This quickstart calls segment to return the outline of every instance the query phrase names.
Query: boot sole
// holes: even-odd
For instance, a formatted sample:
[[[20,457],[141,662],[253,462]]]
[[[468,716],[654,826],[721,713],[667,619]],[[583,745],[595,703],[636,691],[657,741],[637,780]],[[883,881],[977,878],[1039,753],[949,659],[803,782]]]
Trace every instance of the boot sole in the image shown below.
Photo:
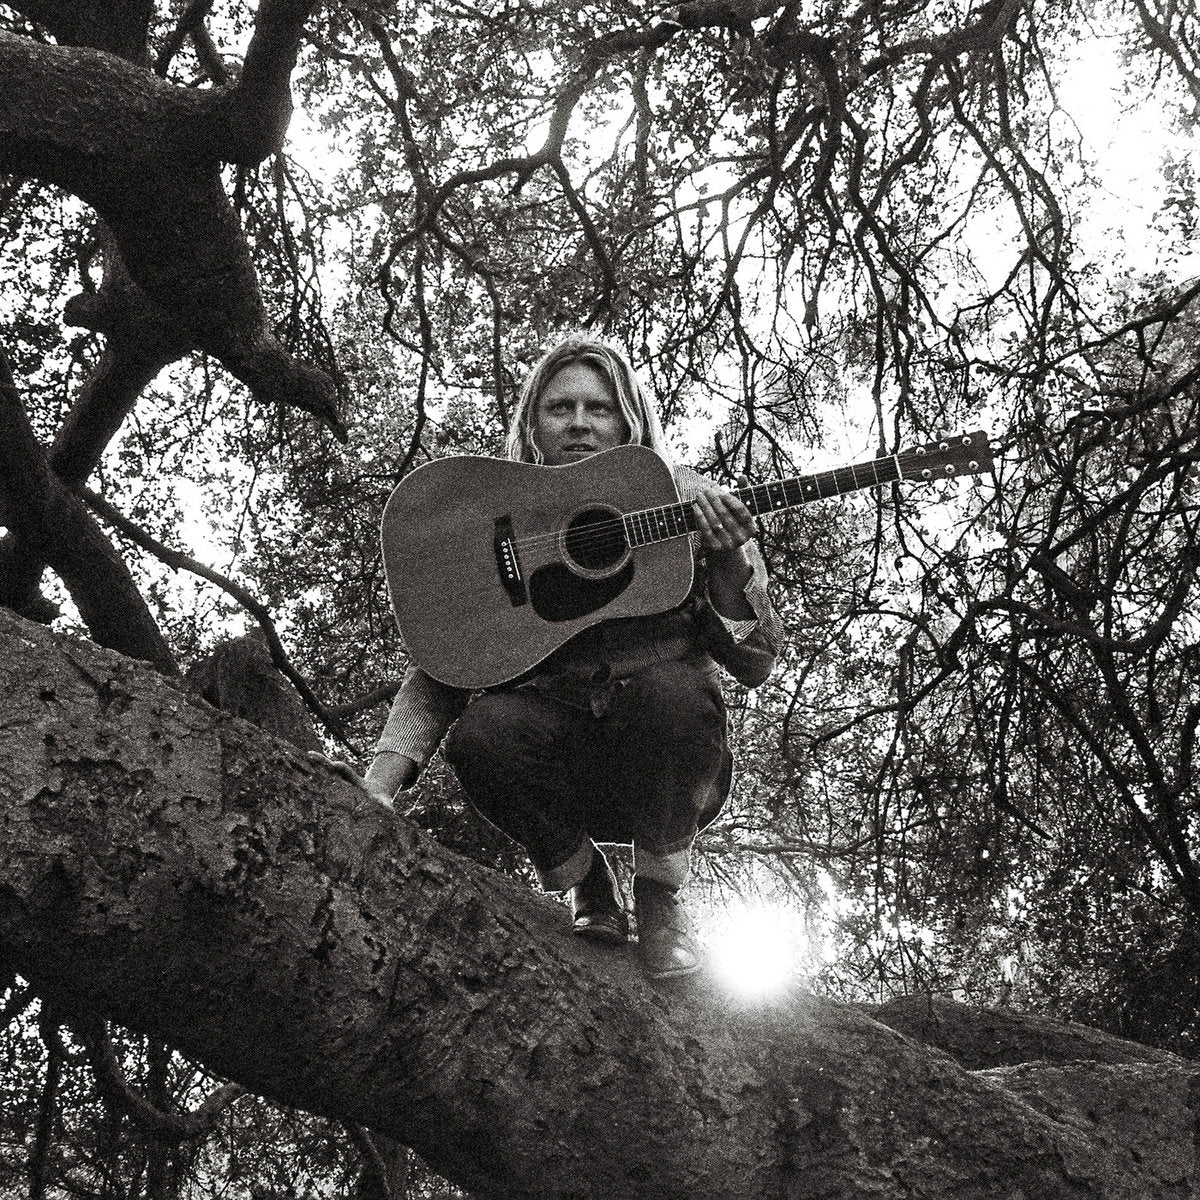
[[[596,924],[598,925],[573,925],[572,932],[577,936],[589,941],[610,945],[624,945],[628,939],[628,933],[610,925]]]
[[[656,970],[643,965],[643,971],[650,980],[663,980],[681,978],[695,974],[701,970],[703,964],[699,962],[691,966],[679,968],[661,969]]]

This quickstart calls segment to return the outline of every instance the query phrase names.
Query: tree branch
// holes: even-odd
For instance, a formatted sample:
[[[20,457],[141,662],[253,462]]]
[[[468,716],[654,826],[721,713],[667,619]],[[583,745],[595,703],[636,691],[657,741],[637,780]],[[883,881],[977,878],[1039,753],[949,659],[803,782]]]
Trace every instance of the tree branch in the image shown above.
[[[190,36],[194,38],[204,27],[204,22],[212,7],[214,0],[190,0],[171,33],[164,41],[155,60],[154,69],[157,76],[165,78],[171,63],[182,47],[185,40]],[[227,82],[222,68],[221,77],[214,76],[214,82],[221,84]]]
[[[567,910],[441,848],[358,790],[241,722],[192,704],[152,671],[0,613],[0,780],[21,779],[0,792],[0,943],[42,994],[79,1002],[162,1039],[261,1093],[394,1136],[412,1146],[440,1173],[471,1190],[527,1200],[573,1196],[660,1197],[663,1177],[690,1200],[873,1193],[885,1200],[958,1194],[989,1200],[1021,1192],[1082,1200],[1152,1193],[1192,1170],[1194,1066],[1178,1060],[1102,1067],[1111,1107],[1096,1102],[1096,1071],[1030,1065],[973,1075],[849,1008],[800,993],[769,1004],[740,1004],[712,978],[693,979],[684,989],[651,988],[629,961],[571,938]],[[1131,1122],[1129,1101],[1153,1093],[1153,1122]],[[1035,1105],[1039,1077],[1053,1084],[1054,1112]]]
[[[232,88],[223,91],[222,109],[227,123],[227,161],[252,167],[280,149],[290,120],[292,109],[290,78],[296,64],[305,24],[316,5],[316,0],[260,0],[252,36],[239,78]]]
[[[167,547],[127,518],[101,496],[81,485],[75,490],[81,499],[105,520],[137,545],[174,569],[188,571],[215,584],[242,605],[258,622],[274,665],[293,685],[311,711],[342,744],[348,744],[347,735],[336,713],[330,709],[315,695],[307,681],[293,666],[279,637],[269,609],[241,585],[184,553]]]
[[[85,1046],[99,1088],[103,1096],[118,1111],[128,1116],[143,1130],[158,1141],[176,1143],[196,1140],[208,1136],[231,1104],[247,1093],[247,1089],[235,1084],[225,1084],[214,1090],[192,1112],[178,1113],[165,1111],[143,1096],[129,1084],[121,1067],[103,1021],[95,1019],[76,1026]]]
[[[14,550],[17,564],[28,561],[48,565],[61,577],[93,637],[101,644],[149,662],[169,674],[176,670],[172,653],[119,554],[79,502],[52,472],[45,453],[32,431],[5,356],[0,347],[0,513],[11,531],[6,543]],[[28,577],[15,570],[8,578],[0,578],[0,603],[11,604],[27,599]]]
[[[70,487],[85,482],[99,463],[103,453],[144,390],[163,369],[192,350],[193,344],[163,309],[149,301],[129,277],[115,245],[105,235],[104,278],[99,291],[81,293],[67,301],[63,319],[104,335],[105,349],[101,359],[84,384],[54,440],[49,454],[51,470]]]
[[[109,0],[17,0],[12,6],[31,20],[49,30],[61,45],[84,46],[113,53],[132,62],[140,62],[144,56],[149,25],[154,13],[154,0],[134,0],[122,3],[113,3]]]
[[[29,1188],[28,1192],[29,1200],[45,1200],[48,1180],[48,1168],[58,1110],[58,1096],[64,1051],[57,1029],[48,1015],[43,1013],[38,1024],[47,1052],[46,1072],[39,1097],[33,1145],[30,1153],[28,1167]]]
[[[169,86],[151,73],[92,50],[39,44],[0,32],[0,73],[8,82],[0,98],[0,127],[12,135],[0,138],[0,171],[50,181],[84,199],[104,218],[114,236],[130,278],[176,324],[179,336],[215,357],[264,402],[300,408],[320,418],[341,441],[347,437],[337,413],[335,384],[324,372],[296,361],[283,350],[271,329],[241,226],[227,199],[220,173],[222,162],[248,161],[281,133],[279,112],[248,116],[254,104],[280,103],[277,94],[282,66],[293,61],[300,5],[283,0],[262,6],[270,22],[264,30],[247,90],[197,91]]]

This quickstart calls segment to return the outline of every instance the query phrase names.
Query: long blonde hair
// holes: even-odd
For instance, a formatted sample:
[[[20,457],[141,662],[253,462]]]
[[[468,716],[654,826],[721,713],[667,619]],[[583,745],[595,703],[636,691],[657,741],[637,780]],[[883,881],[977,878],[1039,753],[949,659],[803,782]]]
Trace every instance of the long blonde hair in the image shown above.
[[[538,412],[538,404],[547,385],[560,370],[573,363],[584,363],[596,370],[610,385],[630,432],[629,443],[651,447],[669,463],[670,458],[658,418],[631,364],[620,351],[585,333],[570,334],[547,351],[532,369],[523,386],[511,424],[506,449],[509,459],[542,464],[543,457],[533,438]]]

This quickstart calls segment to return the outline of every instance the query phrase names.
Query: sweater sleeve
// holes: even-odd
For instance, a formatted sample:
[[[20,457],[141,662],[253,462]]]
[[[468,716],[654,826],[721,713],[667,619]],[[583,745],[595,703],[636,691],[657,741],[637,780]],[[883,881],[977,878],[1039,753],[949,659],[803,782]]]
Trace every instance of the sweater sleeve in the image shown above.
[[[709,601],[706,606],[710,615],[709,649],[714,658],[740,683],[751,688],[757,687],[767,679],[773,669],[775,658],[782,644],[782,626],[768,595],[765,563],[756,542],[746,544],[746,552],[752,567],[752,573],[744,588],[746,599],[755,614],[754,619],[738,620],[723,617]]]
[[[396,753],[404,755],[416,763],[419,771],[423,770],[436,751],[449,728],[461,714],[471,693],[437,682],[416,666],[411,666],[393,700],[386,724],[376,746],[376,753]]]
[[[756,542],[750,541],[745,548],[753,571],[743,591],[755,616],[751,619],[738,620],[726,618],[715,609],[705,590],[705,608],[707,615],[707,637],[709,653],[740,683],[752,689],[765,682],[773,669],[775,658],[783,643],[783,628],[768,595],[766,566]],[[707,480],[688,467],[676,467],[675,479],[682,501],[692,501]],[[699,556],[703,554],[698,537],[693,535],[693,549]]]

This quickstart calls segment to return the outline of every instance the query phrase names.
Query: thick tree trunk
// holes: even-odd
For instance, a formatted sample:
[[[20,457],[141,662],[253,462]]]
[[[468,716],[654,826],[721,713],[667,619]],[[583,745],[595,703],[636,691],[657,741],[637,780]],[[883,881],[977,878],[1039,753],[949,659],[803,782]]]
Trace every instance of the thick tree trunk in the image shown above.
[[[373,1128],[413,1146],[440,1172],[481,1194],[511,1197],[795,1198],[806,1197],[1183,1198],[1196,1186],[1194,1097],[1200,1073],[1179,1059],[1007,1066],[973,1072],[859,1011],[800,993],[773,1004],[738,1003],[707,978],[670,989],[648,986],[625,954],[588,947],[569,937],[564,909],[452,854],[281,742],[185,696],[147,668],[0,612],[0,946],[43,991],[168,1040],[223,1074],[273,1098]]]

